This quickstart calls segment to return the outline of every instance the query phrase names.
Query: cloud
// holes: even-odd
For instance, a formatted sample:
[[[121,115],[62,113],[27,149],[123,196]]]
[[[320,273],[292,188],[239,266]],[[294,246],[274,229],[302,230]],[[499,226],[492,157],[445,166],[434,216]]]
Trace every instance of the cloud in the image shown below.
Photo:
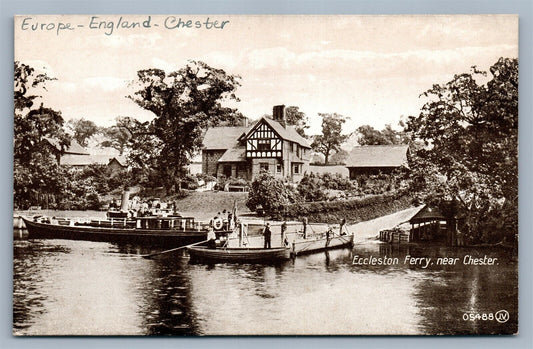
[[[54,70],[49,63],[43,60],[26,60],[19,62],[30,66],[30,67],[34,68],[36,73],[39,74],[43,73],[48,75],[48,76],[52,78],[56,77],[56,74]]]
[[[480,65],[494,63],[498,57],[503,56],[517,57],[518,51],[518,45],[475,46],[437,50],[425,49],[414,49],[390,53],[349,49],[311,50],[298,53],[286,47],[275,47],[250,51],[242,63],[253,71],[268,70],[284,70],[283,74],[296,74],[300,72],[314,75],[318,78],[335,78],[335,75],[353,79],[382,78],[405,76],[434,74],[440,71],[456,71],[475,64]]]
[[[103,91],[108,92],[126,88],[128,83],[126,80],[114,77],[106,76],[99,77],[92,77],[84,79],[82,83],[84,87],[91,89],[97,88]]]
[[[134,34],[124,35],[116,34],[107,36],[103,36],[99,42],[105,47],[116,49],[124,49],[124,48],[137,50],[152,49],[160,44],[162,37],[159,33],[155,32],[156,33],[144,34]]]

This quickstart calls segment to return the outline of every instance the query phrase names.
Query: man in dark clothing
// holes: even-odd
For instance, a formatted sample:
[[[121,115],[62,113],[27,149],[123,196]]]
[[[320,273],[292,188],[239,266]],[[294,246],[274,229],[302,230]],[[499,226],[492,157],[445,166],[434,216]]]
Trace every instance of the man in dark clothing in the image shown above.
[[[271,248],[271,236],[270,223],[267,223],[264,229],[263,236],[264,234],[264,248]]]
[[[303,239],[307,239],[307,229],[308,221],[307,217],[304,217],[303,220]]]
[[[284,221],[281,226],[281,245],[282,247],[286,245],[287,244],[286,233],[287,227],[287,223]]]

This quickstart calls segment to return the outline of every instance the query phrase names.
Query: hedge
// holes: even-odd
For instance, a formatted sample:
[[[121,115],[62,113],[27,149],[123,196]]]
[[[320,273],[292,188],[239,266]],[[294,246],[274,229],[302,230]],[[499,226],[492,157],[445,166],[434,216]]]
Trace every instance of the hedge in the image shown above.
[[[280,219],[300,219],[307,216],[309,222],[334,223],[338,223],[344,218],[349,222],[366,221],[396,212],[407,208],[412,207],[413,197],[405,190],[399,190],[394,192],[347,200],[327,201],[303,203],[298,204],[282,205],[279,211],[269,213],[274,217]]]

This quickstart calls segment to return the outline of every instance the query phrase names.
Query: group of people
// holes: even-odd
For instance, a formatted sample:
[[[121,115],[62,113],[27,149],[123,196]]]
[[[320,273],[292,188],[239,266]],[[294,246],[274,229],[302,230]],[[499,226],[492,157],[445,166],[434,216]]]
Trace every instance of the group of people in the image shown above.
[[[270,223],[267,222],[263,231],[264,241],[264,248],[271,248],[271,240],[272,234],[271,227]],[[282,246],[287,246],[289,243],[286,236],[287,224],[286,222],[283,222],[281,226],[281,242]]]
[[[269,222],[267,222],[263,231],[264,241],[264,248],[271,248],[271,241],[272,233],[271,226]],[[281,226],[281,246],[288,246],[289,243],[286,234],[287,227],[287,223],[284,221]],[[346,224],[346,220],[344,217],[340,223],[339,235],[347,235]],[[303,239],[307,239],[308,235],[307,234],[308,219],[305,216],[302,221],[303,225]],[[334,233],[331,227],[326,231],[326,239],[328,240],[333,237]]]
[[[222,212],[218,212],[215,216],[210,222],[210,226],[217,230],[232,230],[235,228],[237,220],[237,216],[231,211],[226,211],[225,208]]]

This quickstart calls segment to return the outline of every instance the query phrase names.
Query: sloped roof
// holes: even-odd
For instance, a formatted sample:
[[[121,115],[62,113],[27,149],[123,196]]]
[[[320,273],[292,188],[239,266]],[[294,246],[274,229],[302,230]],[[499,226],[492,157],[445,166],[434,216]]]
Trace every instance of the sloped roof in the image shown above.
[[[294,126],[288,125],[284,127],[277,121],[269,118],[263,117],[256,125],[261,123],[261,121],[265,121],[282,139],[291,141],[297,143],[302,146],[307,148],[311,148],[309,142],[304,138],[298,134]],[[247,137],[250,132],[254,127],[247,132]]]
[[[369,146],[358,146],[353,148],[346,160],[346,167],[399,167],[407,165],[407,155],[408,145],[371,145]]]
[[[125,156],[113,156],[109,158],[108,159],[108,163],[107,164],[111,163],[112,160],[116,160],[121,166],[126,167],[127,165],[127,161]]]
[[[70,146],[62,153],[67,154],[71,154],[86,155],[90,154],[75,140],[73,138],[70,143]],[[50,143],[54,148],[61,152],[61,146],[57,140],[49,137],[44,137],[44,139]]]
[[[248,130],[248,127],[215,127],[207,130],[203,142],[203,149],[209,150],[210,149],[229,149],[233,147],[240,136]]]
[[[96,155],[87,155],[69,154],[61,155],[60,162],[61,165],[80,166],[85,166],[93,164],[108,165],[112,159],[117,159],[120,165],[126,166],[125,158],[121,156],[115,156],[102,154]]]
[[[222,156],[218,161],[219,162],[242,162],[246,161],[246,151],[245,147],[241,147],[237,146],[236,147],[228,149]]]
[[[61,156],[60,160],[60,164],[62,165],[77,166],[83,166],[90,165],[94,163],[95,163],[93,157],[90,155],[66,154]]]
[[[409,221],[411,223],[416,223],[432,221],[437,221],[444,220],[446,219],[443,215],[438,209],[429,207],[430,206],[424,206],[424,208],[414,215]]]

